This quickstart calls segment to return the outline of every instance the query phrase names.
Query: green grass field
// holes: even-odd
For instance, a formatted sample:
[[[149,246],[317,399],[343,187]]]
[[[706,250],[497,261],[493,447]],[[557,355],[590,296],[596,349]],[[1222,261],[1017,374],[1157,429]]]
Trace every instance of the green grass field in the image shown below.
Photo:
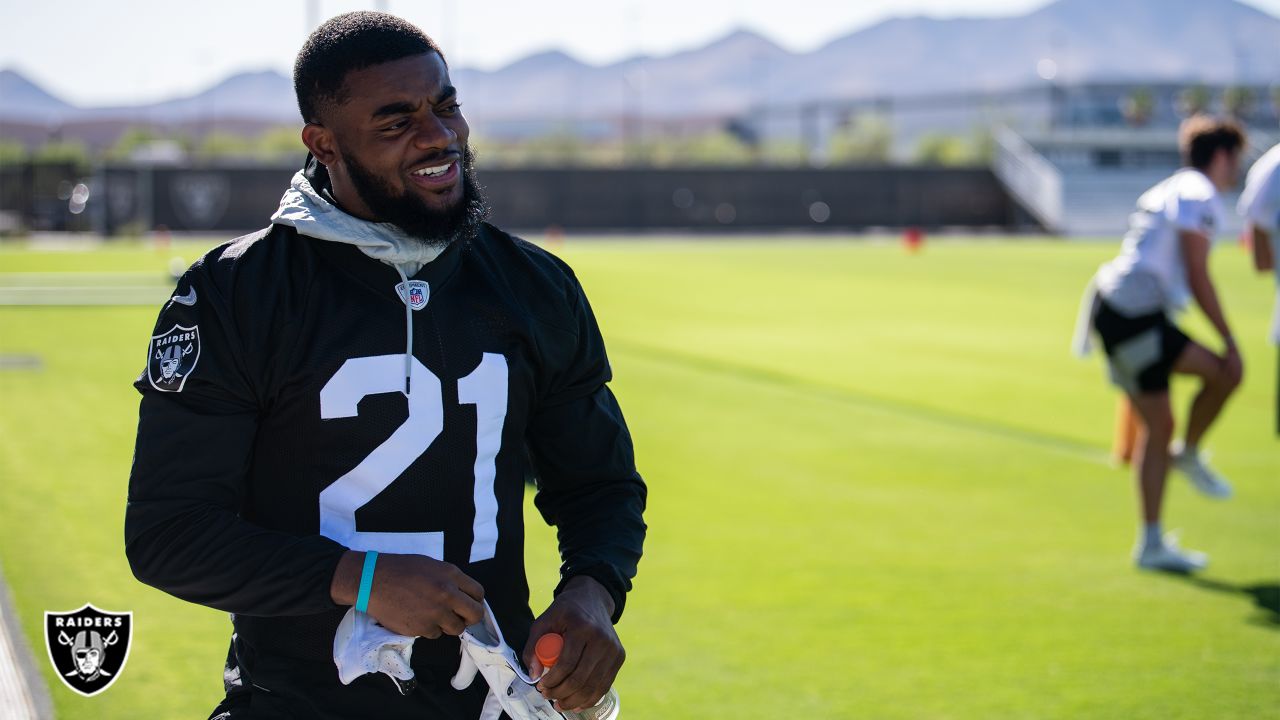
[[[1211,553],[1213,565],[1198,579],[1140,573],[1129,562],[1137,515],[1129,475],[1106,464],[1114,401],[1097,357],[1082,363],[1069,356],[1068,341],[1083,283],[1115,245],[991,240],[937,242],[911,257],[893,243],[776,239],[752,242],[572,241],[556,251],[577,268],[600,318],[650,494],[647,549],[620,631],[629,655],[618,684],[626,718],[947,718],[1251,718],[1280,716],[1280,446],[1274,427],[1276,350],[1264,340],[1274,292],[1271,279],[1253,275],[1240,248],[1223,247],[1213,266],[1245,353],[1246,383],[1209,440],[1216,464],[1235,484],[1238,497],[1224,504],[1200,498],[1179,478],[1171,479],[1165,525],[1183,529],[1184,544]],[[156,307],[0,307],[0,354],[39,355],[43,369],[0,369],[0,558],[61,718],[203,718],[218,699],[229,624],[224,614],[180,602],[133,580],[122,552],[122,521],[138,400],[129,383],[141,367],[170,255],[137,246],[84,251],[0,250],[0,294],[19,272],[152,272],[116,284],[155,284]],[[126,671],[107,693],[88,700],[68,692],[53,675],[42,646],[42,611],[73,609],[88,601],[106,609],[135,611],[136,635]],[[537,610],[546,604],[557,566],[553,536],[530,506],[529,566]],[[1211,338],[1201,317],[1191,317],[1192,335]],[[198,249],[179,245],[168,252],[194,259]],[[1192,386],[1182,382],[1174,392],[1184,407]]]

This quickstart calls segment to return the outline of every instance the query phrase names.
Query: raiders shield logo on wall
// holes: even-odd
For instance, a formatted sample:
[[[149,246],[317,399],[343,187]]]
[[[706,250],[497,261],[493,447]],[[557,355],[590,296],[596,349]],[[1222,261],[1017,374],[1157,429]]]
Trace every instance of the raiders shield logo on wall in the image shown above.
[[[181,391],[189,375],[194,371],[200,355],[200,340],[198,326],[188,327],[175,325],[167,331],[152,337],[148,355],[147,373],[150,384],[157,390],[169,392]]]
[[[87,603],[80,609],[70,612],[45,612],[45,638],[50,660],[58,675],[70,689],[86,697],[95,695],[107,689],[119,676],[128,658],[132,629],[132,612],[114,613],[100,610]]]
[[[180,174],[173,178],[170,188],[170,197],[177,215],[188,229],[210,229],[222,218],[229,204],[231,185],[229,178],[225,174],[217,173],[198,172]]]

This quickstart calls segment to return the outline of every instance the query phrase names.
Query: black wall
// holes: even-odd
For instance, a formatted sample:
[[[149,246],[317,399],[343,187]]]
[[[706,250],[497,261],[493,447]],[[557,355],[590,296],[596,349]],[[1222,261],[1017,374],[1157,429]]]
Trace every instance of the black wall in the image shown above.
[[[718,231],[805,228],[860,229],[875,226],[1011,226],[1017,222],[1016,206],[988,169],[865,168],[861,169],[752,169],[652,169],[618,170],[585,169],[488,171],[480,175],[499,223],[515,227],[541,228],[556,224],[567,229],[611,229],[686,228]]]
[[[541,230],[555,225],[567,230],[642,231],[652,230],[737,231],[801,229],[855,230],[870,227],[1016,227],[1028,225],[1025,216],[988,169],[890,168],[845,169],[482,169],[478,175],[492,206],[494,223],[515,230]],[[108,167],[99,172],[95,190],[101,229],[108,234],[160,226],[176,231],[235,232],[265,227],[295,168],[209,168],[199,169]]]
[[[72,212],[68,201],[71,189],[77,183],[87,180],[88,171],[68,162],[22,162],[0,164],[0,215],[0,234],[13,230],[40,231],[81,231],[90,229],[89,217],[82,205],[80,214]],[[11,220],[16,224],[10,228]]]
[[[237,232],[258,229],[267,225],[296,168],[251,167],[163,168],[108,167],[100,171],[95,183],[102,191],[96,210],[102,232],[109,235],[150,230],[159,226],[175,231]]]

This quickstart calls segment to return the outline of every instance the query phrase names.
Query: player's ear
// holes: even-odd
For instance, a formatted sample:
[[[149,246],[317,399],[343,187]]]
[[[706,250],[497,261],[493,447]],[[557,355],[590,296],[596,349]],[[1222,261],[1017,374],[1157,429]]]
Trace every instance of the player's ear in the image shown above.
[[[313,123],[307,123],[302,130],[302,141],[311,153],[319,162],[327,167],[332,165],[336,162],[339,155],[333,134],[329,129],[324,126]]]

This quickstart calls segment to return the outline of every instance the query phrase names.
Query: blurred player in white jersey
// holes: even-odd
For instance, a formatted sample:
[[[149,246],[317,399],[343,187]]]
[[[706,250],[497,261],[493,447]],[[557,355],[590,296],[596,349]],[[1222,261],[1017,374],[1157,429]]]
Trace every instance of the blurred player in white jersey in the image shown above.
[[[1200,570],[1208,564],[1204,553],[1181,550],[1161,529],[1161,508],[1169,464],[1184,473],[1201,493],[1221,499],[1231,495],[1230,484],[1207,466],[1199,451],[1202,439],[1243,377],[1243,363],[1208,270],[1209,251],[1225,217],[1218,193],[1235,185],[1245,140],[1243,131],[1232,122],[1198,115],[1185,121],[1179,131],[1179,146],[1185,167],[1140,196],[1119,256],[1103,265],[1094,277],[1091,321],[1107,353],[1112,381],[1128,395],[1142,422],[1134,464],[1143,523],[1134,557],[1138,567],[1181,572]],[[1182,441],[1173,442],[1174,422],[1168,389],[1172,372],[1199,376],[1203,384],[1192,404]],[[1224,349],[1221,355],[1190,339],[1169,317],[1185,308],[1192,297],[1220,335]]]
[[[1237,210],[1246,221],[1245,231],[1252,247],[1255,267],[1260,272],[1271,270],[1276,271],[1277,295],[1271,334],[1271,341],[1280,346],[1280,269],[1275,260],[1280,251],[1280,143],[1266,153],[1250,168]],[[1277,379],[1277,401],[1276,432],[1280,435],[1280,375]]]

